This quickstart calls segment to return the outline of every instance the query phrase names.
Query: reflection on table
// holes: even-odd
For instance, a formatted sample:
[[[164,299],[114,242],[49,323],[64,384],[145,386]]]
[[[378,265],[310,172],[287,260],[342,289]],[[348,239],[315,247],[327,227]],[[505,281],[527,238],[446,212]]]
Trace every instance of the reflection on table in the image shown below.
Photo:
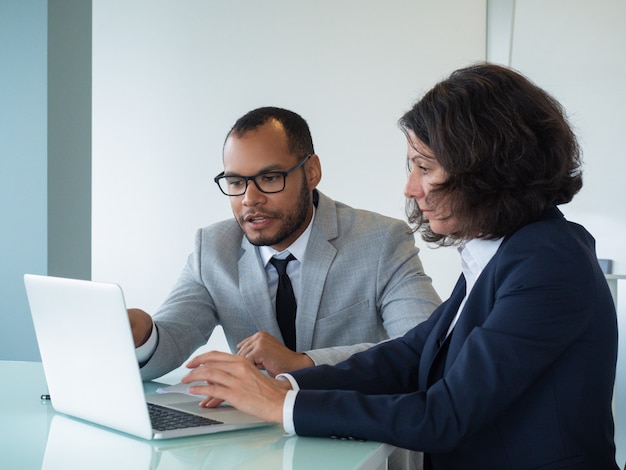
[[[386,460],[393,447],[379,443],[296,437],[283,435],[282,427],[278,426],[167,440],[147,441],[56,413],[49,403],[39,398],[47,389],[41,363],[0,361],[0,468],[25,469],[133,469],[249,469],[253,470],[272,469],[325,469],[382,469],[386,467]],[[94,406],[106,396],[103,390],[103,397],[94,397]],[[155,387],[153,383],[145,385],[149,391]]]

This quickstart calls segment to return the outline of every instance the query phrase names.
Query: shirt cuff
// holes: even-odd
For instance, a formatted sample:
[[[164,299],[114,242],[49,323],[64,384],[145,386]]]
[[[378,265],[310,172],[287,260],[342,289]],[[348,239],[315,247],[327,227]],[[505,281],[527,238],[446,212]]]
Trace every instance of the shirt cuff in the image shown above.
[[[289,374],[278,374],[275,379],[287,381],[291,384],[292,390],[287,391],[283,406],[283,428],[285,432],[290,435],[296,435],[295,425],[293,419],[293,409],[294,411],[296,397],[299,390],[298,382]]]
[[[153,321],[151,335],[145,343],[139,347],[135,348],[135,352],[137,360],[141,365],[145,364],[151,357],[156,349],[158,342],[158,331]]]

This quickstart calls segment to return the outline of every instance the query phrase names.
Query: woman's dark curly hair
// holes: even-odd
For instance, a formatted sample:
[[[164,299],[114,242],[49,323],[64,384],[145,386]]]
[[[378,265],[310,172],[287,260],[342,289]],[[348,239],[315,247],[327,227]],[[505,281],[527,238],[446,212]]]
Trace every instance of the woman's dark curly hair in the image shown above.
[[[429,201],[432,205],[443,199],[460,225],[458,232],[450,235],[434,234],[414,199],[407,202],[407,214],[416,231],[420,230],[425,241],[448,245],[460,240],[474,238],[495,239],[509,235],[539,217],[547,208],[569,202],[582,187],[581,158],[577,139],[568,123],[561,105],[547,93],[513,70],[501,66],[483,63],[458,70],[436,85],[398,121],[405,134],[411,130],[419,140],[428,146],[447,173],[447,180],[430,191]]]

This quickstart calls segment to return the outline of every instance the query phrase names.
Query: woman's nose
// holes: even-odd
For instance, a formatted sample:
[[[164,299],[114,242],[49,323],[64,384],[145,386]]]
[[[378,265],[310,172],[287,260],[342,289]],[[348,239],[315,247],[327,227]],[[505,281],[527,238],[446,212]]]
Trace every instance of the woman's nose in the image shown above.
[[[412,170],[409,174],[406,181],[404,191],[405,198],[416,199],[423,197],[424,193],[422,186],[422,182],[420,177],[417,171]]]

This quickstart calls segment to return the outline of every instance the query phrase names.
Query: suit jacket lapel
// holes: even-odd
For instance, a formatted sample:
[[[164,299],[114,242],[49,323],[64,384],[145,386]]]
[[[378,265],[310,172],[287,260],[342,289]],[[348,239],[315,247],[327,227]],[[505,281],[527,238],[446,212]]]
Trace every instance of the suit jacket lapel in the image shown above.
[[[498,256],[499,249],[493,257],[485,267],[476,281],[476,283],[465,304],[462,312],[455,326],[450,339],[444,366],[444,373],[446,368],[453,363],[471,332],[478,325],[482,325],[486,319],[485,317],[492,311],[495,294],[495,284],[493,280],[494,267]],[[463,288],[460,296],[458,299],[457,309],[465,294],[465,282],[463,282]]]
[[[439,361],[445,361],[446,355],[449,345],[444,343],[448,329],[465,295],[465,289],[466,285],[464,276],[461,275],[449,299],[440,306],[441,313],[437,322],[425,344],[420,362],[419,381],[420,388],[424,389],[439,377],[431,377],[432,373],[440,369]]]
[[[314,222],[302,265],[300,277],[299,296],[296,320],[296,343],[298,351],[312,349],[314,332],[326,278],[337,252],[336,248],[328,241],[338,237],[338,224],[335,204],[331,199],[318,192],[319,198]],[[244,236],[242,242],[242,252],[238,264],[240,293],[245,309],[245,314],[249,316],[251,322],[256,325],[259,331],[266,331],[278,338],[282,338],[275,316],[274,309],[268,292],[266,274],[257,250]]]
[[[451,364],[453,359],[457,356],[465,341],[475,327],[484,323],[488,315],[492,310],[495,297],[495,284],[493,280],[494,269],[498,254],[497,252],[484,269],[478,278],[475,285],[466,302],[461,315],[455,327],[455,334],[452,339],[449,351],[449,357],[451,360],[447,363]]]
[[[278,338],[282,338],[278,325],[275,318],[274,308],[268,291],[267,284],[266,272],[256,248],[243,236],[242,243],[242,252],[238,263],[239,289],[240,293],[245,309],[245,313],[250,319],[251,324],[257,325],[256,331],[251,331],[250,335],[259,331],[265,331]]]
[[[510,235],[503,240],[495,254],[487,264],[477,279],[474,287],[467,300],[462,313],[455,327],[455,333],[452,338],[448,356],[450,358],[449,365],[458,354],[468,336],[477,325],[482,325],[486,320],[486,318],[492,310],[496,295],[496,283],[494,277],[495,267],[503,246],[510,240]],[[550,207],[544,211],[539,220],[557,219],[561,219],[565,217],[557,207]]]
[[[329,271],[337,252],[336,248],[328,241],[338,237],[338,222],[334,202],[319,192],[319,200],[313,225],[302,265],[300,280],[298,308],[296,322],[297,351],[304,351],[312,348],[314,332],[325,282]]]

